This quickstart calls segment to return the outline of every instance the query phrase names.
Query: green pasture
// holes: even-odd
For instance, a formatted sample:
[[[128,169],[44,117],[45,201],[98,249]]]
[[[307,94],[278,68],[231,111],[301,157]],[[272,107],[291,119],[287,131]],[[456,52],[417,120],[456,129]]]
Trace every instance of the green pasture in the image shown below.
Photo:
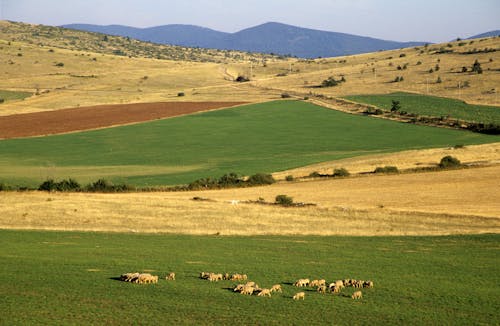
[[[500,107],[494,106],[476,105],[468,104],[460,100],[438,97],[407,93],[401,92],[382,95],[367,95],[345,96],[346,99],[361,103],[370,104],[385,110],[390,111],[392,104],[392,100],[399,101],[401,105],[401,111],[427,116],[436,116],[434,117],[448,116],[452,118],[473,122],[500,124]]]
[[[15,100],[20,100],[28,97],[34,94],[28,92],[8,91],[4,90],[0,90],[0,102],[2,102],[1,100],[3,99],[4,101]]]
[[[2,270],[0,274],[0,325],[170,325],[174,324],[211,325],[260,325],[264,324],[287,325],[499,325],[500,292],[499,235],[428,237],[317,237],[313,236],[233,237],[53,232],[0,230],[0,255]],[[297,278],[324,278],[328,281],[345,278],[372,280],[376,286],[372,289],[362,289],[363,299],[354,302],[349,296],[355,289],[347,288],[339,295],[318,293],[311,288],[297,289],[291,285]],[[241,295],[230,290],[237,283],[232,281],[210,282],[197,278],[200,271],[245,273],[262,287],[269,287],[279,282],[285,290],[269,298]],[[177,281],[160,280],[158,284],[140,285],[115,280],[121,273],[145,270],[162,277],[173,270],[177,275]],[[298,291],[306,291],[305,301],[295,302],[290,298]]]
[[[0,182],[12,185],[36,186],[48,178],[60,179],[73,178],[83,184],[103,177],[116,182],[123,182],[139,186],[184,184],[205,177],[217,177],[232,172],[244,175],[273,172],[325,161],[367,154],[394,152],[403,150],[494,142],[500,141],[500,137],[402,123],[343,113],[300,101],[276,101],[138,124],[85,132],[36,138],[17,139],[0,141]]]

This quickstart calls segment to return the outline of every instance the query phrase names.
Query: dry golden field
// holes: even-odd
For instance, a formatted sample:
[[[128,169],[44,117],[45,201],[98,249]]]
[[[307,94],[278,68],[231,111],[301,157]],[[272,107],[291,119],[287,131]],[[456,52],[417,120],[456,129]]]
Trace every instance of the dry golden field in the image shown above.
[[[426,235],[496,233],[500,232],[500,193],[498,185],[499,165],[487,167],[424,173],[370,176],[300,182],[280,183],[266,187],[190,192],[109,194],[25,192],[7,192],[0,195],[0,228],[134,232],[197,234],[245,235],[272,234],[361,235]],[[285,194],[293,197],[295,202],[311,203],[317,206],[285,208],[273,205],[244,203],[262,198],[267,202],[274,202],[274,197],[280,194]],[[195,201],[193,197],[202,197],[207,201]]]
[[[442,157],[449,155],[454,156],[460,159],[461,163],[472,166],[477,165],[489,165],[500,164],[500,143],[491,143],[493,144],[476,145],[459,148],[440,148],[417,150],[411,150],[388,154],[376,154],[338,160],[330,162],[326,162],[298,168],[290,170],[273,173],[276,180],[284,180],[288,175],[297,178],[309,176],[312,172],[317,172],[321,174],[333,174],[333,169],[345,168],[352,174],[372,172],[376,167],[391,166],[395,166],[400,170],[416,169],[427,167],[436,167],[440,161]]]

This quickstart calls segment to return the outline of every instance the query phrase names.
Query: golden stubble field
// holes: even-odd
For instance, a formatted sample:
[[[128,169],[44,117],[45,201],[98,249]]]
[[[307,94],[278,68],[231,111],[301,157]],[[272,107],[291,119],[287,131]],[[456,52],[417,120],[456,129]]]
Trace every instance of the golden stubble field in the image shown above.
[[[498,183],[500,164],[495,166],[436,172],[358,177],[302,182],[280,183],[265,187],[189,192],[107,194],[27,192],[23,193],[5,192],[0,195],[0,228],[162,233],[240,235],[306,234],[327,235],[430,235],[496,233],[500,232],[500,193]],[[244,203],[262,198],[267,202],[274,202],[274,197],[280,194],[285,194],[293,197],[295,202],[313,203],[317,206],[285,208],[273,205]],[[207,201],[192,200],[199,196]]]

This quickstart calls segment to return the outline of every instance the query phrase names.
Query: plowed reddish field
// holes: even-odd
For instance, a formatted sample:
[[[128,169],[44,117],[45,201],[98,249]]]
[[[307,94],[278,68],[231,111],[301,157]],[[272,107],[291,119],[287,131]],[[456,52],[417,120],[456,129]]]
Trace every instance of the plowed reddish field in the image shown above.
[[[204,111],[246,104],[243,102],[161,102],[159,103],[147,103],[93,106],[34,113],[5,116],[0,116],[0,139],[17,138],[22,137],[39,136],[95,129],[172,117]]]

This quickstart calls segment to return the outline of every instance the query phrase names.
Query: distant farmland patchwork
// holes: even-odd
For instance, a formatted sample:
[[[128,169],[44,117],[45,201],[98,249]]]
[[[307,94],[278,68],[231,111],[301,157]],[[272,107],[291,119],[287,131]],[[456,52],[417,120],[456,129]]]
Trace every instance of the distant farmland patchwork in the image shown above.
[[[187,183],[202,177],[217,177],[230,172],[247,175],[260,172],[268,173],[325,161],[367,154],[393,152],[402,150],[495,142],[500,138],[467,132],[406,124],[360,116],[350,115],[299,101],[275,101],[169,119],[107,129],[38,138],[16,139],[0,141],[0,157],[1,182],[34,186],[48,178],[60,179],[72,177],[81,182],[88,182],[103,177],[118,182],[125,182],[140,186]]]

